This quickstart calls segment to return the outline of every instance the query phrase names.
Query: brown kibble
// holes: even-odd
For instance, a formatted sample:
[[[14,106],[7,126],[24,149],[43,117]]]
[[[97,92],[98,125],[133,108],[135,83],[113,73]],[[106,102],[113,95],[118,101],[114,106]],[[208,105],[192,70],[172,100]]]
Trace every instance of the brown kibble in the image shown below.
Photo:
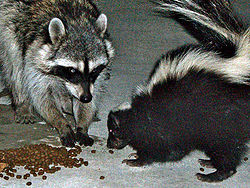
[[[43,175],[45,176],[42,176],[42,179],[45,180],[47,179],[47,176]]]
[[[115,152],[113,150],[109,150],[109,153],[112,154]]]
[[[245,156],[244,161],[248,161],[248,157],[246,157]]]
[[[82,151],[81,147],[77,145],[74,147],[77,149],[77,153],[80,154]]]
[[[21,179],[23,177],[20,175],[16,175],[17,180],[18,179]]]
[[[96,150],[91,150],[91,153],[96,153]]]
[[[100,179],[103,180],[106,178],[104,176],[100,176]]]
[[[6,180],[9,180],[9,177],[8,176],[4,176],[5,181]]]
[[[16,169],[12,169],[9,171],[16,173],[18,171]]]
[[[200,168],[200,171],[203,172],[204,172],[204,168]]]
[[[9,165],[7,163],[0,163],[0,172],[1,172]]]
[[[43,175],[44,173],[44,171],[43,170],[39,170],[38,175]]]
[[[14,177],[18,179],[26,179],[32,175],[35,177],[38,175],[43,176],[45,172],[48,173],[54,173],[62,169],[56,165],[60,165],[66,168],[72,168],[76,167],[79,168],[83,164],[88,167],[88,162],[83,160],[83,158],[77,159],[77,155],[82,152],[81,146],[77,146],[73,149],[68,150],[64,147],[55,147],[49,146],[45,144],[37,144],[35,145],[30,145],[15,149],[0,150],[0,157],[2,166],[2,170],[5,174],[7,178]],[[17,169],[14,168],[17,166],[23,166],[30,173],[23,175],[16,175],[13,173],[17,173]],[[0,173],[0,177],[4,177],[4,175]],[[93,150],[92,153],[96,153],[96,150]]]
[[[82,164],[75,164],[75,167],[78,168],[82,166]]]
[[[38,172],[39,168],[38,167],[34,167],[34,171],[37,172]]]
[[[27,186],[31,186],[33,184],[31,182],[27,182],[26,184]]]
[[[28,173],[24,175],[26,175],[26,177],[30,177],[30,174]]]

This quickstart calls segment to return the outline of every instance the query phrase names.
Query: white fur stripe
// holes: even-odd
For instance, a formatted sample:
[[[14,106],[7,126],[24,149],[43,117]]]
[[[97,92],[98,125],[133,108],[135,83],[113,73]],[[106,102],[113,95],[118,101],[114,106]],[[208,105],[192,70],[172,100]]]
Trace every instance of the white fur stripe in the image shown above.
[[[241,45],[242,49],[239,49],[238,54],[233,58],[228,59],[222,58],[212,52],[202,52],[198,50],[191,50],[181,57],[176,58],[170,62],[170,58],[166,58],[166,56],[162,58],[160,63],[154,74],[151,78],[146,87],[140,87],[137,89],[137,93],[151,93],[153,86],[163,81],[167,78],[175,78],[179,79],[183,77],[192,69],[199,71],[204,70],[211,71],[222,76],[226,79],[231,82],[245,84],[249,85],[248,80],[247,80],[250,73],[250,58],[249,37],[244,41],[240,41],[246,45]]]
[[[66,67],[72,67],[76,69],[77,69],[77,63],[68,59],[56,59],[55,63],[57,64],[55,65],[58,65]]]
[[[201,7],[196,4],[192,1],[188,0],[178,1],[180,0],[173,0],[173,2],[177,2],[178,5],[175,4],[161,3],[159,9],[165,11],[171,11],[175,12],[180,13],[193,20],[213,30],[227,38],[232,38],[232,34],[234,38],[235,36],[235,35],[227,30],[221,27],[217,24],[211,19],[204,13],[204,15],[199,13],[200,12],[196,12],[195,9],[199,11],[203,11]],[[187,8],[186,6],[191,6]],[[193,9],[195,10],[190,10]]]
[[[107,65],[108,61],[106,57],[102,56],[101,56],[97,58],[89,61],[89,69],[90,73],[92,70],[100,65]]]

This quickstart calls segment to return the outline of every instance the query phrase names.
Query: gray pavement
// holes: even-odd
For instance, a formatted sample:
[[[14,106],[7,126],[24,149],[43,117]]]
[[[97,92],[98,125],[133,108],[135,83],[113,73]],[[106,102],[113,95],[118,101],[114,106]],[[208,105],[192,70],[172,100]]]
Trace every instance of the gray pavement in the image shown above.
[[[154,16],[152,13],[150,4],[145,0],[98,0],[97,2],[102,11],[108,16],[109,24],[109,31],[113,39],[113,44],[116,51],[116,56],[113,61],[112,70],[112,76],[109,82],[103,105],[101,107],[100,115],[101,121],[92,124],[90,131],[90,135],[94,137],[96,143],[91,147],[82,147],[83,151],[79,156],[90,162],[89,165],[76,169],[70,169],[62,168],[62,170],[54,174],[49,174],[47,180],[45,181],[38,177],[31,177],[32,187],[119,187],[187,187],[250,187],[250,180],[249,175],[250,167],[248,161],[243,161],[236,174],[231,178],[220,183],[205,183],[198,181],[194,175],[199,171],[201,167],[196,160],[206,157],[202,152],[194,152],[177,163],[167,163],[161,164],[157,163],[152,165],[139,168],[133,168],[121,163],[133,150],[128,147],[122,150],[114,150],[114,154],[110,154],[106,146],[107,133],[106,122],[108,112],[114,107],[123,102],[128,100],[134,87],[142,81],[145,80],[153,67],[155,61],[163,54],[167,51],[186,43],[195,42],[180,26],[171,20]],[[58,146],[60,143],[56,131],[44,124],[24,125],[15,124],[13,121],[13,112],[10,106],[6,105],[0,105],[0,149],[19,147],[31,143],[46,143]],[[233,2],[236,10],[243,16],[245,20],[249,21],[249,1],[238,0]],[[25,187],[27,180],[18,180],[12,177],[8,182],[0,178],[0,187]],[[0,99],[0,104],[8,104],[8,99]],[[205,169],[204,173],[209,173],[212,169]],[[91,153],[93,149],[97,150],[95,154]],[[105,176],[104,180],[100,180],[100,176]],[[24,173],[24,169],[20,168],[19,170]],[[249,159],[249,152],[247,156]]]

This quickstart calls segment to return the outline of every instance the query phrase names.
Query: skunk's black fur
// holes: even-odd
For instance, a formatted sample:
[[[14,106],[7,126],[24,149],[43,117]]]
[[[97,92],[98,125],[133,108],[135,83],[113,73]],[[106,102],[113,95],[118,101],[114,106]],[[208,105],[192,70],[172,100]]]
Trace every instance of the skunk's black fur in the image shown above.
[[[243,155],[247,150],[246,144],[249,140],[249,116],[250,112],[249,105],[249,77],[250,73],[249,54],[249,29],[233,15],[228,1],[222,0],[170,0],[164,0],[159,3],[161,13],[179,21],[201,44],[185,46],[169,52],[158,61],[149,77],[146,86],[139,86],[130,106],[119,108],[110,112],[108,119],[109,138],[107,143],[107,147],[120,149],[128,145],[137,151],[137,159],[124,160],[125,163],[131,166],[140,166],[154,162],[178,161],[194,150],[203,150],[210,160],[200,160],[201,165],[217,169],[217,171],[206,175],[198,173],[197,176],[200,181],[215,182],[224,180],[236,173],[236,169],[240,162]]]

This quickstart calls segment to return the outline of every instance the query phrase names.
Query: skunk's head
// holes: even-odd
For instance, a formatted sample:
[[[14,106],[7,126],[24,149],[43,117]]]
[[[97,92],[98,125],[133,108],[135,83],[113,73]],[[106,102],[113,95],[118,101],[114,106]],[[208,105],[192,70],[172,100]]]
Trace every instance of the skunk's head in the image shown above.
[[[128,129],[126,128],[127,120],[127,115],[128,111],[126,110],[120,110],[116,111],[111,111],[109,114],[107,123],[109,134],[107,142],[107,146],[108,148],[121,149],[128,145],[130,141],[128,134]]]

